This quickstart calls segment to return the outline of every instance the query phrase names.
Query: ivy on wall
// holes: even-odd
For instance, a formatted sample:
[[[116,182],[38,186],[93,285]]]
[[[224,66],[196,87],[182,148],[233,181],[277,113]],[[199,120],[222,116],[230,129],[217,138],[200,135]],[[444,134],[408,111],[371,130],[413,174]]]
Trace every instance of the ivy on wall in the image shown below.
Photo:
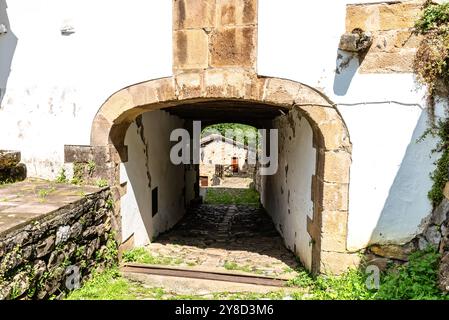
[[[427,195],[435,207],[440,204],[444,198],[443,191],[446,184],[449,180],[449,118],[439,120],[435,122],[435,103],[440,98],[449,98],[449,3],[437,4],[430,0],[427,0],[423,7],[423,11],[421,16],[415,25],[415,32],[423,37],[423,38],[417,51],[413,66],[418,81],[427,87],[428,108],[431,121],[429,129],[423,137],[429,134],[439,138],[439,142],[436,148],[433,152],[438,152],[442,155],[436,163],[436,170],[430,175],[433,182],[432,188]]]
[[[435,102],[437,97],[448,97],[449,75],[449,3],[439,4],[435,4],[427,0],[424,6],[422,15],[415,25],[415,32],[423,36],[423,38],[417,51],[413,66],[419,82],[426,85],[430,109],[433,113]]]

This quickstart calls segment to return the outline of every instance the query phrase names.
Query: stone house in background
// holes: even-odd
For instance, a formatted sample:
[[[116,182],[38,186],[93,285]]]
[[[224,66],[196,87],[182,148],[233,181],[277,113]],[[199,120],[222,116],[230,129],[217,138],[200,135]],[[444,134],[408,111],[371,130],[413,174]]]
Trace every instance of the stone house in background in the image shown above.
[[[215,186],[220,185],[221,181],[224,177],[243,177],[241,178],[253,177],[255,170],[256,150],[246,145],[218,134],[211,134],[201,138],[200,159],[200,185],[204,187],[207,186]]]

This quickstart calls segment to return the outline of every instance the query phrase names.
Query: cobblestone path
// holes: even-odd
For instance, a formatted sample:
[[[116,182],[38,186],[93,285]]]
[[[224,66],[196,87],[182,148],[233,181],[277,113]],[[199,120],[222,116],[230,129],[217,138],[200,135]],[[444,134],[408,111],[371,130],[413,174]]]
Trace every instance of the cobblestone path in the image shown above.
[[[170,231],[162,235],[148,247],[152,255],[158,257],[171,258],[180,262],[179,264],[192,267],[196,266],[211,269],[220,269],[235,270],[285,278],[295,277],[294,269],[298,266],[295,256],[284,247],[282,239],[275,229],[270,217],[265,213],[263,209],[252,206],[240,205],[203,205],[192,210]]]

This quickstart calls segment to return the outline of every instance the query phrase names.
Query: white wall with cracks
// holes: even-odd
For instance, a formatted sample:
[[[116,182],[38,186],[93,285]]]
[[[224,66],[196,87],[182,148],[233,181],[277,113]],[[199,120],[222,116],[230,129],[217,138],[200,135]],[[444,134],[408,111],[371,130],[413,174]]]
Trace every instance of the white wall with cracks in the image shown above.
[[[264,207],[271,216],[275,226],[282,236],[287,247],[299,257],[304,265],[310,270],[312,259],[312,247],[311,238],[307,231],[307,217],[313,218],[312,186],[312,177],[316,171],[316,150],[313,146],[313,131],[308,121],[296,110],[292,110],[288,115],[276,118],[273,122],[273,128],[279,130],[278,171],[274,176],[261,176],[261,201]]]
[[[419,230],[420,222],[431,213],[432,207],[426,196],[432,185],[429,175],[434,169],[434,162],[437,156],[431,153],[436,143],[435,138],[430,137],[419,143],[415,142],[427,129],[427,116],[425,98],[425,89],[418,86],[412,73],[386,73],[368,74],[359,72],[359,60],[355,58],[349,59],[345,68],[341,69],[339,64],[350,55],[338,49],[340,37],[345,31],[346,4],[360,1],[336,0],[297,1],[283,0],[277,1],[259,0],[259,13],[258,73],[286,78],[305,83],[322,91],[335,103],[348,127],[353,147],[349,197],[348,250],[356,251],[374,243],[386,243],[402,244],[412,239]]]
[[[121,200],[122,224],[122,237],[124,241],[134,234],[134,243],[138,246],[147,244],[156,236],[174,226],[185,213],[186,205],[196,196],[191,191],[196,180],[192,179],[192,172],[188,166],[171,164],[170,155],[170,150],[174,143],[170,143],[170,135],[172,130],[184,127],[185,121],[162,110],[146,112],[132,123],[127,132],[125,142],[128,147],[128,162],[121,165],[121,182],[127,182],[127,192]],[[158,212],[153,216],[152,209],[153,205],[152,192],[156,187],[158,191]],[[183,193],[186,188],[186,195]]]
[[[0,36],[0,77],[1,81],[0,114],[0,149],[17,149],[22,151],[22,157],[28,168],[29,175],[53,179],[64,164],[64,144],[86,145],[90,143],[91,124],[98,109],[111,94],[130,84],[171,75],[172,39],[172,1],[160,0],[156,1],[132,0],[126,2],[114,0],[79,1],[75,0],[0,0],[0,23],[7,23],[8,33]],[[73,34],[62,34],[61,30],[68,27],[73,27]],[[7,74],[7,79],[2,78]]]

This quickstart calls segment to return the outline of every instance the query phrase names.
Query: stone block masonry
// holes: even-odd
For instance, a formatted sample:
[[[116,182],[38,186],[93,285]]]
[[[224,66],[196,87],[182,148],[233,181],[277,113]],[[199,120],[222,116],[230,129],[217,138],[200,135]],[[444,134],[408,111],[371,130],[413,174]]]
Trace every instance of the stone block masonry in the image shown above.
[[[19,151],[5,150],[0,150],[0,184],[4,183],[8,183],[16,181],[21,181],[25,179],[27,175],[26,165],[20,162],[21,158],[21,154]]]
[[[113,234],[113,219],[114,212],[111,192],[108,188],[78,187],[60,184],[51,185],[47,182],[37,181],[26,182],[10,185],[0,189],[0,245],[0,299],[37,299],[60,298],[71,289],[78,287],[96,268],[108,266],[115,263],[117,246]]]
[[[373,37],[373,42],[371,46],[361,59],[360,73],[408,73],[412,72],[412,64],[421,38],[413,33],[413,28],[420,15],[424,1],[422,0],[414,0],[412,1],[394,1],[374,3],[358,4],[351,4],[347,6],[346,23],[346,33],[345,37],[357,30],[369,33]],[[340,47],[344,52],[346,48]]]
[[[174,0],[173,23],[174,67],[174,74],[214,68],[237,68],[244,69],[250,72],[255,72],[256,66],[257,31],[257,0],[209,0],[205,1],[189,0]]]

